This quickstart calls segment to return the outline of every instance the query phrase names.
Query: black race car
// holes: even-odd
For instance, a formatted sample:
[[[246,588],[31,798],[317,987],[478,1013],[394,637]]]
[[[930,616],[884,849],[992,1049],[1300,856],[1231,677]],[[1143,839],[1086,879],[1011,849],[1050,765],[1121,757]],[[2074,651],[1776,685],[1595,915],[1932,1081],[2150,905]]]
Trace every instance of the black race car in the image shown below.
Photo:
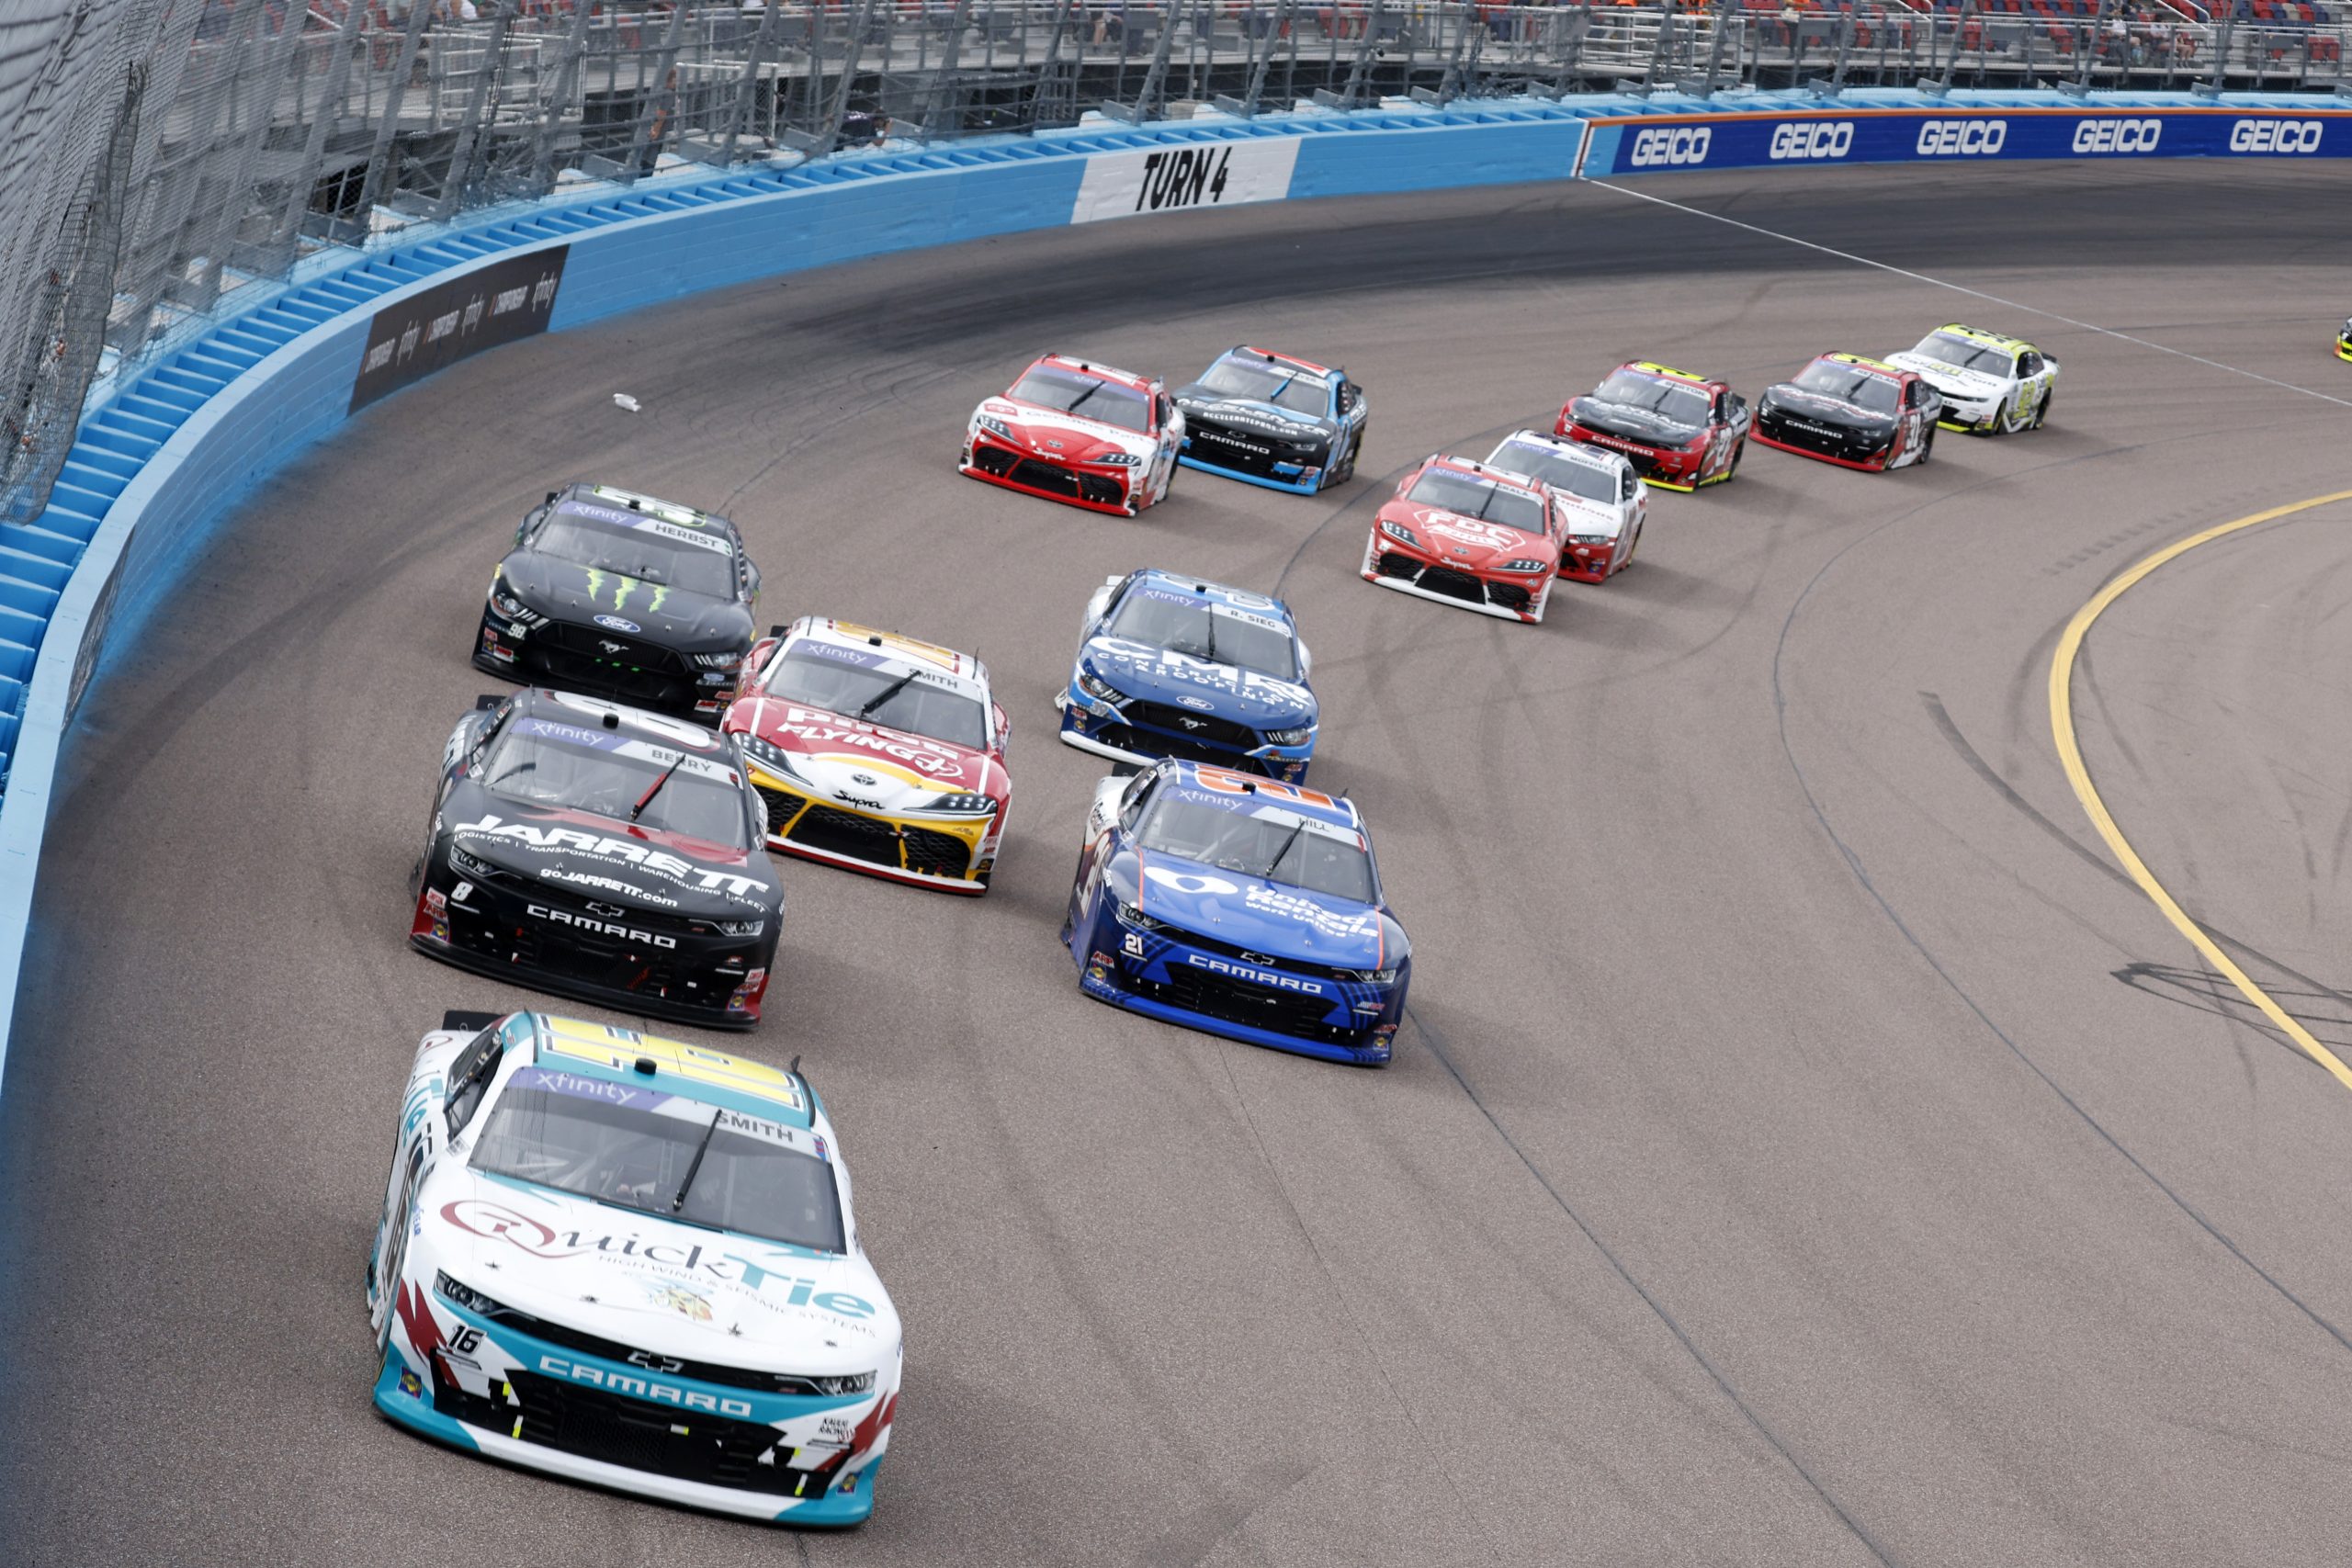
[[[763,846],[767,819],[733,739],[676,719],[574,694],[533,688],[504,698],[488,697],[458,724],[447,744],[410,938],[420,951],[468,969],[626,1010],[719,1027],[748,1028],[757,1022],[780,932],[783,891]]]
[[[1820,355],[1790,381],[1769,387],[1758,400],[1754,437],[1759,444],[1849,468],[1881,471],[1925,462],[1929,457],[1943,406],[1941,396],[1919,373],[1862,356],[1839,353]]]
[[[1223,355],[1193,383],[1177,389],[1174,400],[1185,417],[1185,436],[1178,461],[1186,467],[1282,491],[1309,494],[1352,478],[1368,419],[1368,401],[1363,389],[1348,379],[1344,371],[1254,347],[1238,346]]]
[[[724,711],[752,639],[760,577],[732,521],[607,486],[582,483],[548,494],[517,528],[515,546],[493,574],[473,657],[476,666],[511,679],[543,683],[714,723]]]

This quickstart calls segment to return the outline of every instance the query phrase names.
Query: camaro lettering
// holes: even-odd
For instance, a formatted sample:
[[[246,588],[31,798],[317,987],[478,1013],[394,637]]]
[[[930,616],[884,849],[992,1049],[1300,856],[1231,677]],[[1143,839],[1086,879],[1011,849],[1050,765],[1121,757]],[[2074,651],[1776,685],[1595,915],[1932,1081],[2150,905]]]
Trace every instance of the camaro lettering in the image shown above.
[[[753,1407],[748,1401],[684,1389],[629,1373],[607,1370],[560,1357],[542,1354],[538,1370],[549,1375],[598,1387],[612,1393],[649,1402],[665,1403],[681,1409],[698,1410],[741,1418],[751,1418]]]
[[[1922,157],[1960,156],[1991,156],[1999,152],[2006,141],[2007,122],[1999,119],[1932,119],[1922,124],[1915,150]]]
[[[527,905],[526,909],[531,916],[549,921],[664,949],[673,949],[677,945],[675,938],[629,927],[624,922],[609,922],[594,917],[537,905]]]
[[[1854,121],[1784,124],[1775,130],[1767,152],[1772,161],[1801,159],[1837,159],[1846,157],[1851,149],[1855,130]]]
[[[2242,119],[2234,121],[2228,144],[2232,152],[2308,154],[2319,151],[2324,123],[2317,120]]]
[[[2072,141],[2072,150],[2078,154],[2151,152],[2156,151],[2163,128],[2161,120],[2154,118],[2085,119],[2076,125]]]
[[[1221,958],[1188,952],[1185,956],[1187,964],[1262,986],[1317,996],[1322,995],[1322,987],[1314,982],[1296,976],[1254,968]]]
[[[1631,167],[1689,166],[1704,163],[1713,139],[1711,126],[1644,129],[1636,133],[1630,161]]]

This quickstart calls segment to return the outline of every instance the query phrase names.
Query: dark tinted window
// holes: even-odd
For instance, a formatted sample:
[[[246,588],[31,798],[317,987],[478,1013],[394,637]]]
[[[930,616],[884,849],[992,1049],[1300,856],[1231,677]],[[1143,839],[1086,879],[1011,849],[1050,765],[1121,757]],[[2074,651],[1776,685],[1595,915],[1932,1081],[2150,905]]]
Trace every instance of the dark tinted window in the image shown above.
[[[1639,372],[1622,370],[1611,375],[1592,395],[1599,400],[1644,409],[1676,423],[1694,426],[1708,423],[1712,405],[1709,394],[1703,389]]]
[[[545,524],[531,542],[531,549],[582,567],[633,580],[647,586],[621,602],[628,608],[658,609],[663,590],[726,599],[737,596],[737,577],[732,547],[720,536],[655,519],[634,517],[615,509],[598,507],[593,516],[582,503],[567,502]]]
[[[1498,484],[1487,479],[1446,468],[1431,468],[1422,473],[1406,498],[1417,503],[1441,508],[1462,516],[1485,520],[1536,535],[1545,532],[1544,503],[1533,494],[1518,487]]]
[[[901,671],[892,672],[827,655],[829,645],[803,643],[796,645],[768,675],[765,688],[771,695],[976,750],[987,748],[986,716],[978,700],[940,682]]]
[[[1138,433],[1150,430],[1150,403],[1143,393],[1129,387],[1074,371],[1041,366],[1027,372],[1007,395],[1015,400],[1069,412]]]
[[[1874,412],[1891,414],[1900,408],[1897,383],[1881,375],[1828,361],[1815,361],[1796,378],[1795,385],[1806,390]]]

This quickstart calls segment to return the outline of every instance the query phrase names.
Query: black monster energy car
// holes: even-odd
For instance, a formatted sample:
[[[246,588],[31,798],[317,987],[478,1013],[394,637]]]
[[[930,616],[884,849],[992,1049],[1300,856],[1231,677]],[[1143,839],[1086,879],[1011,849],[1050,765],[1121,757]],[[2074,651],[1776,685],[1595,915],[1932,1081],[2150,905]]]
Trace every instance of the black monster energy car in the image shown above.
[[[494,571],[473,658],[477,667],[513,679],[600,696],[715,724],[724,710],[752,642],[760,577],[732,521],[608,486],[580,483],[548,494],[517,528],[514,548]]]

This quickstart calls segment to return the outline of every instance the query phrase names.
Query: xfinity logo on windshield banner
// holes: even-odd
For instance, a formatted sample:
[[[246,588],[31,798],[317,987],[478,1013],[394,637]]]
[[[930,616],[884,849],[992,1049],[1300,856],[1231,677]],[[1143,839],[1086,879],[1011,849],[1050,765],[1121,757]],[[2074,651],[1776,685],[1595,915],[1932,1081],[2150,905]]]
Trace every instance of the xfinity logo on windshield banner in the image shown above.
[[[1301,139],[1288,136],[1099,154],[1088,159],[1070,220],[1074,224],[1153,212],[1233,206],[1287,198]]]

